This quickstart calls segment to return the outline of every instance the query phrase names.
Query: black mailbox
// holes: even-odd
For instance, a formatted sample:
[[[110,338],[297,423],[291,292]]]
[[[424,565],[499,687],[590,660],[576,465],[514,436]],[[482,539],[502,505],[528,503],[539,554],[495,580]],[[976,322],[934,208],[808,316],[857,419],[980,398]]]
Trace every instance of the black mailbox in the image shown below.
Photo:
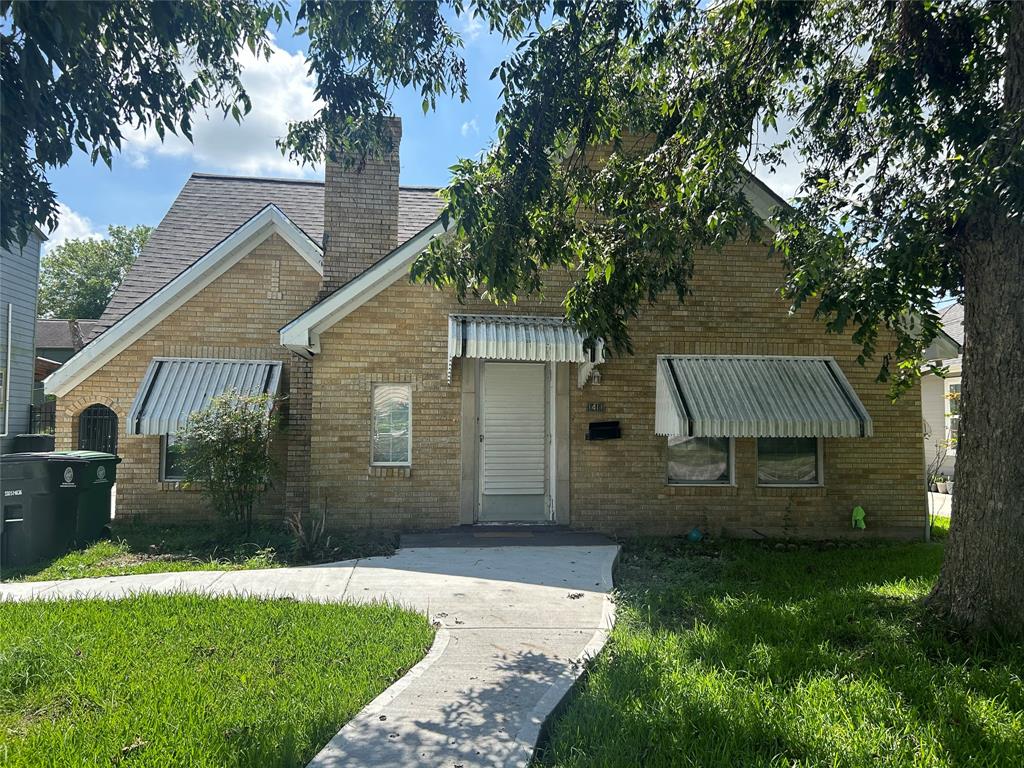
[[[586,437],[587,440],[604,440],[617,439],[621,438],[621,429],[619,421],[600,421],[598,422],[590,422]]]

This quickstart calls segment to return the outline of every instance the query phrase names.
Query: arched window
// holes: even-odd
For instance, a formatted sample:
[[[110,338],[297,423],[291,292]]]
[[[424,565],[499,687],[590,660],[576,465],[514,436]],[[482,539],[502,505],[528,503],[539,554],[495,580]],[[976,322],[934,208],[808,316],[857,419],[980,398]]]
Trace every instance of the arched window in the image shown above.
[[[89,406],[81,413],[79,423],[79,449],[106,452],[116,454],[118,441],[118,418],[114,411],[102,404],[94,404]]]

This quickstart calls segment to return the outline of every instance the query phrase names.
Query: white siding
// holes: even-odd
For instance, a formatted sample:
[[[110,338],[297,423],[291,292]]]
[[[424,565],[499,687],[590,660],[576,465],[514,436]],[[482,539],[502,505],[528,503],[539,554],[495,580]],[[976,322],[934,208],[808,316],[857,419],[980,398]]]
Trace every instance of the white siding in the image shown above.
[[[924,438],[925,459],[930,467],[938,452],[938,444],[946,439],[945,428],[945,414],[948,409],[948,404],[944,397],[945,391],[945,380],[934,375],[927,374],[921,377],[921,395]],[[945,460],[938,470],[948,475],[953,472],[955,464],[955,456],[947,454]]]
[[[10,450],[12,436],[29,431],[29,406],[31,402],[34,376],[36,312],[41,238],[34,232],[23,249],[16,243],[0,252],[0,370],[6,370],[8,355],[7,345],[8,331],[7,326],[8,304],[12,305],[11,346],[11,369],[5,386],[10,388],[9,399],[10,414],[0,414],[0,432],[4,432],[2,418],[7,417],[8,435],[0,440],[0,453]]]

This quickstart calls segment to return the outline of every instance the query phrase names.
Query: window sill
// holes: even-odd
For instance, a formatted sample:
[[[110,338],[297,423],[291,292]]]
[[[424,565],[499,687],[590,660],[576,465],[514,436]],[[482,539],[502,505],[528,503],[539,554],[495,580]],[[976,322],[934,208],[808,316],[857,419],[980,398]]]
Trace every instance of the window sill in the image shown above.
[[[667,481],[665,485],[671,488],[729,488],[736,487],[736,483],[732,482],[718,483],[684,483]]]
[[[734,484],[680,484],[664,483],[664,495],[672,497],[725,497],[738,496],[738,486]]]
[[[768,497],[782,497],[797,494],[801,495],[823,497],[827,495],[825,484],[807,485],[765,485],[757,484],[756,489],[757,495]]]
[[[757,488],[768,489],[774,488],[789,489],[797,488],[810,489],[824,488],[824,483],[794,483],[790,484],[780,483],[757,483]]]
[[[191,492],[197,492],[202,490],[198,484],[192,484],[186,487],[186,480],[175,480],[161,479],[158,481],[162,491],[168,491]]]
[[[412,474],[412,467],[409,465],[370,465],[368,468],[368,476],[380,478],[410,478]]]

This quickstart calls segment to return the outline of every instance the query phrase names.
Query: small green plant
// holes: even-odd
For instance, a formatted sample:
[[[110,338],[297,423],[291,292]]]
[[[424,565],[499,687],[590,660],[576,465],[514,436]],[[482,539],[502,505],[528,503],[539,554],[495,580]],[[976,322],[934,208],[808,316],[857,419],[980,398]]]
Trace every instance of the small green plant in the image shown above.
[[[326,535],[326,506],[324,506],[318,519],[314,518],[306,520],[300,509],[290,510],[286,518],[286,525],[292,537],[294,550],[297,556],[311,560],[316,559],[326,550],[330,549],[330,536]]]
[[[269,445],[277,423],[273,399],[265,394],[249,396],[230,391],[212,399],[206,408],[191,415],[186,425],[178,434],[177,446],[180,451],[187,483],[196,485],[204,492],[213,507],[230,519],[242,524],[247,534],[252,531],[252,516],[255,503],[271,484],[275,463],[269,452]]]

